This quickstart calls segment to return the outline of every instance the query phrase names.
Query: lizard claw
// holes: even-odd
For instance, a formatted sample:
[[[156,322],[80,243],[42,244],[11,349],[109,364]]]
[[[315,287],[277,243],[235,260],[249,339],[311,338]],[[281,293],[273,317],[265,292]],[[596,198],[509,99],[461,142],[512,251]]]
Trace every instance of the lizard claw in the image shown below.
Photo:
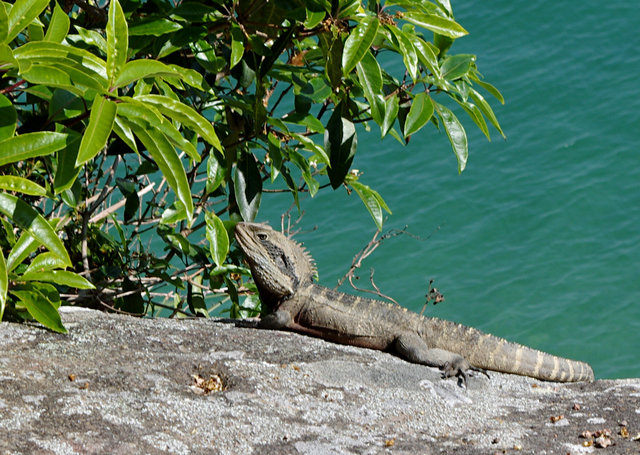
[[[469,376],[473,376],[473,372],[481,373],[490,378],[486,370],[481,368],[472,366],[463,358],[460,358],[455,360],[446,362],[442,367],[443,371],[442,375],[443,379],[453,377],[457,377],[460,385],[464,385],[465,388],[468,388],[468,382]]]
[[[467,387],[468,375],[467,371],[470,367],[464,358],[460,357],[460,358],[450,361],[445,362],[442,368],[443,369],[442,378],[458,377],[459,381],[463,383],[466,389]]]

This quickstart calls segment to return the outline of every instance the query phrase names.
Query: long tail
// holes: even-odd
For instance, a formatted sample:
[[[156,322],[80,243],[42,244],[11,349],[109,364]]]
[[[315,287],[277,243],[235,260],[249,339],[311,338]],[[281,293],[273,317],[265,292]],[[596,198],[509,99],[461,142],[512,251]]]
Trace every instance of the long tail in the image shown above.
[[[459,353],[473,366],[490,370],[532,377],[544,380],[564,382],[594,381],[594,374],[592,368],[586,363],[559,357],[540,351],[485,333],[473,328],[447,321],[435,319],[430,319],[427,323],[428,330],[438,334],[430,340],[435,341],[435,347]]]

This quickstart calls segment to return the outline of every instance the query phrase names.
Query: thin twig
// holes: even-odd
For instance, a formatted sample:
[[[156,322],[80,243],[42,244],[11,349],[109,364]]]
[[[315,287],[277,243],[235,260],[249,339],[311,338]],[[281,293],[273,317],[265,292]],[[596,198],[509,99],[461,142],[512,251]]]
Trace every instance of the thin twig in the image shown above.
[[[126,204],[127,199],[121,199],[120,201],[106,208],[106,209],[90,218],[89,221],[91,223],[95,223],[100,220],[108,216],[113,213]],[[156,184],[152,182],[152,183],[144,188],[137,192],[138,196],[141,197],[145,194],[151,191]]]
[[[361,267],[363,261],[369,256],[381,245],[383,241],[391,237],[405,234],[417,239],[421,239],[406,230],[406,226],[400,230],[391,230],[380,236],[381,231],[377,230],[368,244],[359,251],[354,257],[350,267],[343,277],[338,280],[338,284],[334,289],[338,288],[348,279],[349,283],[355,290],[373,294],[397,304],[397,301],[381,292],[375,283],[373,279],[374,270],[371,268],[370,281],[375,290],[360,288],[354,284],[354,274],[357,269]]]

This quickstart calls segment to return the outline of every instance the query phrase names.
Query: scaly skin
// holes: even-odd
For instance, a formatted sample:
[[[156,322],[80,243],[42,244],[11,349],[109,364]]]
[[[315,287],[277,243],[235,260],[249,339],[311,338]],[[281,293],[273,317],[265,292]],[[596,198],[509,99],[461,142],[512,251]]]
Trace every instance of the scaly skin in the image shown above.
[[[566,382],[594,380],[592,368],[586,363],[558,357],[487,334],[473,328],[441,319],[424,317],[393,304],[346,294],[314,284],[315,267],[310,256],[299,244],[264,224],[238,223],[235,230],[236,239],[246,256],[263,303],[271,312],[260,321],[260,328],[287,330],[318,337],[339,343],[391,352],[409,361],[443,369],[445,377],[460,376],[466,383],[469,370],[490,370],[527,376],[544,380]]]

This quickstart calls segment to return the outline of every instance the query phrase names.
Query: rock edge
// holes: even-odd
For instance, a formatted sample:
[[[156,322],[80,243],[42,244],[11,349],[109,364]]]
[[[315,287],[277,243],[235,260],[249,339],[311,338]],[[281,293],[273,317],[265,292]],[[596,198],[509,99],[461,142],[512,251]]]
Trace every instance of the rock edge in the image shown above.
[[[442,453],[470,454],[515,453],[578,454],[599,450],[582,444],[594,440],[579,437],[585,431],[610,430],[612,445],[603,453],[639,453],[640,442],[631,439],[640,433],[640,379],[602,380],[587,384],[560,384],[495,373],[471,378],[469,391],[458,386],[455,380],[441,380],[439,370],[412,364],[385,353],[339,345],[291,333],[263,331],[224,321],[197,319],[139,319],[65,306],[62,313],[69,335],[55,334],[35,325],[0,323],[0,453],[59,454],[172,454],[301,453],[305,454]],[[226,388],[222,391],[205,391],[210,384],[214,390],[218,377]],[[623,438],[623,424],[630,437]]]

